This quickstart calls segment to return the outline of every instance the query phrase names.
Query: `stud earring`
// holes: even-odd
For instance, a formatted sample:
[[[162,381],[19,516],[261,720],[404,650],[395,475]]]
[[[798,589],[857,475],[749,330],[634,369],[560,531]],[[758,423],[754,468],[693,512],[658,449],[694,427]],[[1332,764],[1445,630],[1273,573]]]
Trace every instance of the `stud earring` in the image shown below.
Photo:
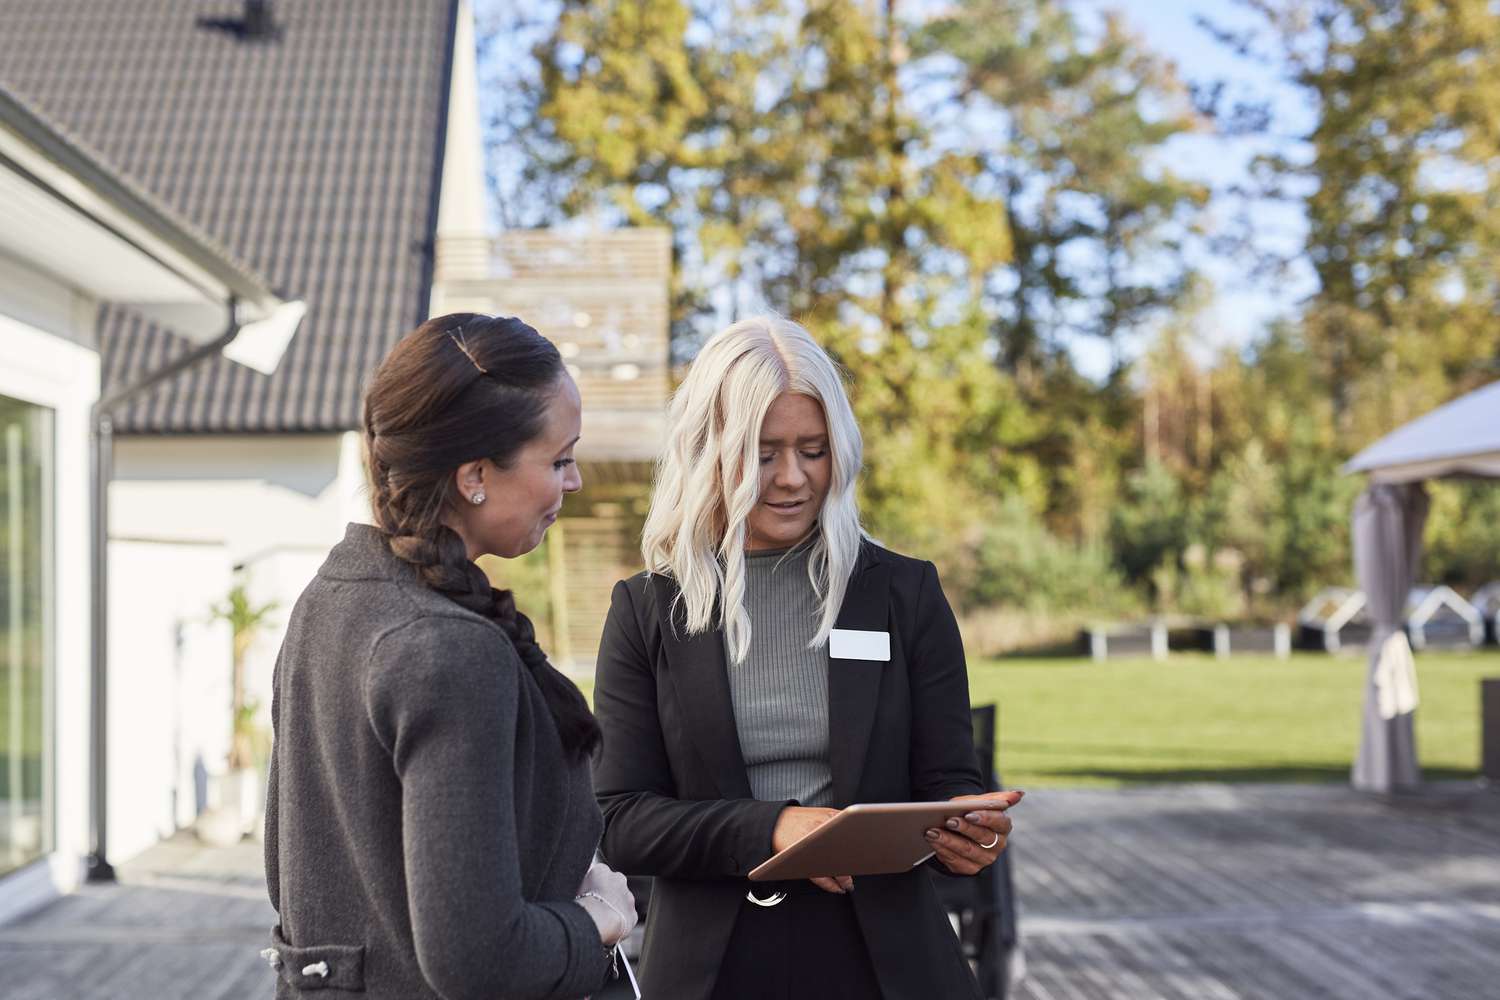
[[[477,491],[470,497],[471,503],[477,506],[484,503],[486,499],[485,493],[481,491]]]

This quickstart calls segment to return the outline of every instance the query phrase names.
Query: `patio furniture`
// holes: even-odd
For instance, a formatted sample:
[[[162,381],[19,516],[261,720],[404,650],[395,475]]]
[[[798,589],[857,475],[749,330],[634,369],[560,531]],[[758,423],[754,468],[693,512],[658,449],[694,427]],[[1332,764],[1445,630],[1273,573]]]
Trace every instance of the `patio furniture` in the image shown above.
[[[1299,648],[1325,651],[1335,653],[1346,647],[1359,647],[1367,643],[1372,632],[1367,612],[1365,595],[1361,591],[1340,587],[1329,587],[1320,592],[1304,605],[1297,617],[1297,644]]]
[[[1470,602],[1480,614],[1484,621],[1486,637],[1486,641],[1493,644],[1500,643],[1500,579],[1480,587],[1470,598]]]
[[[1217,658],[1223,659],[1235,654],[1271,655],[1279,659],[1289,658],[1292,644],[1292,630],[1286,622],[1251,622],[1219,623],[1201,625],[1192,630],[1190,640],[1183,647],[1214,653]]]
[[[1149,656],[1157,660],[1163,660],[1168,656],[1169,638],[1167,625],[1159,620],[1143,625],[1105,625],[1089,627],[1080,632],[1079,641],[1083,650],[1094,662],[1103,662],[1111,657]]]
[[[1485,636],[1484,619],[1475,607],[1447,586],[1428,586],[1412,588],[1408,596],[1405,626],[1413,650],[1436,649],[1464,649],[1477,647],[1483,643]]]

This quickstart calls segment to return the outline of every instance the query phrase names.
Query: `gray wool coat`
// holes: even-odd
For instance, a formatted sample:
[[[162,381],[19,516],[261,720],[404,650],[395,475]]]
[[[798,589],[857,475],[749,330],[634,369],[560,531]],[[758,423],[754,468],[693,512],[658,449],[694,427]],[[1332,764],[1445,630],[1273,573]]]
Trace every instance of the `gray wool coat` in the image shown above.
[[[353,524],[298,600],[278,659],[272,712],[275,731],[265,829],[267,888],[279,918],[267,959],[278,972],[277,997],[382,998],[573,998],[596,992],[605,981],[607,962],[595,924],[573,899],[603,831],[586,764],[566,755],[543,696],[499,625],[424,585],[411,567],[392,555],[376,528]]]

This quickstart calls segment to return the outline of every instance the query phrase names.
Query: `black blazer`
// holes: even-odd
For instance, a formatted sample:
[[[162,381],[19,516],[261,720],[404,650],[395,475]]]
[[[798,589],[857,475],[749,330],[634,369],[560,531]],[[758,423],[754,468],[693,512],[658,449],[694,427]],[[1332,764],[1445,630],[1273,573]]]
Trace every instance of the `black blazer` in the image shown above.
[[[595,789],[606,823],[601,849],[610,866],[627,874],[655,876],[642,959],[643,991],[650,996],[687,1000],[709,997],[748,886],[745,874],[770,856],[773,825],[786,802],[754,801],[737,736],[720,630],[688,637],[679,613],[676,629],[666,619],[676,588],[669,578],[644,573],[616,585],[603,634],[595,681],[595,709],[604,734],[603,752],[594,768]],[[829,659],[830,758],[835,803],[945,799],[983,791],[972,741],[967,675],[959,631],[932,564],[896,555],[868,541],[864,543],[836,624],[841,628],[891,632],[890,662]],[[852,902],[886,1000],[980,997],[927,871],[919,870],[896,876],[858,876]]]

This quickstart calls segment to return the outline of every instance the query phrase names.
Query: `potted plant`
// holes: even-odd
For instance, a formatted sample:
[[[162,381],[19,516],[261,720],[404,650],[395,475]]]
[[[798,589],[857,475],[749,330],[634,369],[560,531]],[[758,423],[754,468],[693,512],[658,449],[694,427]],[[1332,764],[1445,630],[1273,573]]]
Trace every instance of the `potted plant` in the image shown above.
[[[253,832],[261,810],[264,782],[263,773],[269,750],[269,734],[257,721],[260,703],[247,695],[245,680],[247,654],[262,630],[270,625],[272,614],[278,606],[275,601],[257,605],[252,601],[244,580],[239,578],[222,602],[211,609],[211,620],[228,622],[232,637],[231,708],[231,740],[226,762],[226,772],[218,782],[217,800],[196,821],[196,830],[201,839],[219,845],[235,844],[248,832]]]

